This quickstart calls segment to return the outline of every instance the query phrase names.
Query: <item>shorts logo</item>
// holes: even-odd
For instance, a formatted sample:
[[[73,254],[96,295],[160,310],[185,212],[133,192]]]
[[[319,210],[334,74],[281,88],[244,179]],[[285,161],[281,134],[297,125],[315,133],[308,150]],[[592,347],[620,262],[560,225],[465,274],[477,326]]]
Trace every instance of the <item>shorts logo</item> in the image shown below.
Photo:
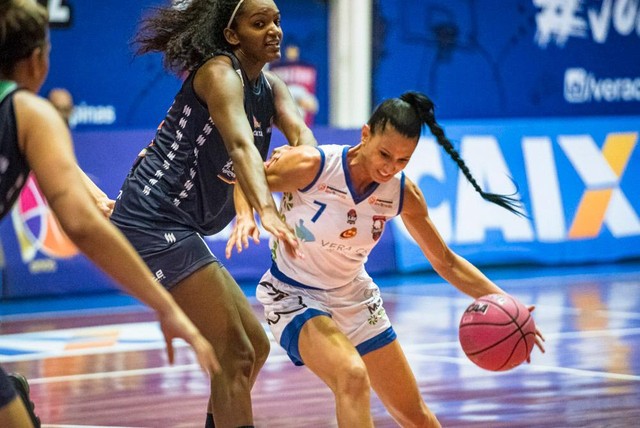
[[[307,305],[303,301],[302,296],[297,296],[297,304],[290,307],[288,305],[285,311],[270,311],[265,315],[267,324],[275,324],[279,322],[283,315],[289,315],[293,313],[301,311],[307,308]],[[259,286],[265,288],[267,294],[273,303],[284,300],[291,296],[287,293],[278,289],[269,282],[264,281],[259,283]]]
[[[161,269],[155,272],[155,277],[154,279],[156,282],[160,282],[164,279],[166,279],[166,277]]]
[[[176,239],[174,234],[172,233],[166,233],[165,232],[164,237],[168,244],[169,243],[171,244],[176,242]]]

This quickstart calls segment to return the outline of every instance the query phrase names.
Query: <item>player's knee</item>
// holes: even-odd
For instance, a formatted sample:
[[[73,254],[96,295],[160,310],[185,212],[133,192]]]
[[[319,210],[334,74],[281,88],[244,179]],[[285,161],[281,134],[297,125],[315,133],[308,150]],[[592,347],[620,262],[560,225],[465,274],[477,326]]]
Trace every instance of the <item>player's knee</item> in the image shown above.
[[[363,362],[359,360],[346,365],[337,372],[337,393],[343,394],[360,396],[363,394],[368,394],[370,390],[370,381],[366,367]]]
[[[269,339],[262,329],[261,334],[257,335],[252,342],[254,350],[255,358],[255,364],[258,368],[263,366],[266,361],[269,354],[271,345]]]

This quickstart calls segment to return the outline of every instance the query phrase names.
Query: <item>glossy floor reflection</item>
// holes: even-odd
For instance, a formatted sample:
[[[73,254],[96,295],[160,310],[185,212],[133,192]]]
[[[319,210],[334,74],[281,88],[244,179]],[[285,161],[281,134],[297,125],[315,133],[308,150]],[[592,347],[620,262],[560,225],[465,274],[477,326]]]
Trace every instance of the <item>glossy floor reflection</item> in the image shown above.
[[[457,324],[470,299],[432,274],[379,278],[386,308],[420,384],[424,398],[446,427],[635,427],[640,419],[640,264],[625,264],[612,266],[578,267],[567,269],[516,268],[484,271],[501,286],[526,304],[536,304],[535,321],[546,336],[547,353],[533,352],[532,363],[501,374],[480,370],[466,359],[457,341]],[[98,296],[62,300],[52,299],[35,302],[12,302],[0,304],[0,362],[7,371],[19,371],[30,377],[32,396],[45,427],[70,426],[150,427],[203,427],[207,396],[207,379],[199,372],[188,348],[180,347],[174,367],[167,366],[160,334],[149,312],[126,297]],[[276,343],[253,391],[256,427],[336,427],[332,393],[304,367],[294,367]],[[397,427],[374,394],[373,410],[377,427]],[[251,287],[246,292],[253,300]]]

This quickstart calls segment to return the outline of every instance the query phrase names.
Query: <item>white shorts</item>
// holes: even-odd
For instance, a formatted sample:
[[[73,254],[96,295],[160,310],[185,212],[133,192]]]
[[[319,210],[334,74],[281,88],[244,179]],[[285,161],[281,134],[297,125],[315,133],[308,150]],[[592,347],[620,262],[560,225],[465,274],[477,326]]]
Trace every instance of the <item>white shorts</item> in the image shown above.
[[[256,297],[264,307],[265,317],[273,335],[296,365],[303,365],[298,346],[299,334],[305,322],[313,317],[322,315],[331,317],[338,327],[362,355],[385,346],[395,340],[396,334],[384,309],[379,288],[367,274],[358,275],[351,283],[336,289],[326,290],[299,287],[290,285],[277,279],[268,271],[262,278],[257,288]]]

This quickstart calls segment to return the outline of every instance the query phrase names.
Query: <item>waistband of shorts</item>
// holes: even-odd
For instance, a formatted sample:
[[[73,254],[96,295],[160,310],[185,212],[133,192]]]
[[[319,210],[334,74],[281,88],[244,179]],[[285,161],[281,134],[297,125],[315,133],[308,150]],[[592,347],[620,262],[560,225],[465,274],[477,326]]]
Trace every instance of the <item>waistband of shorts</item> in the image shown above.
[[[304,284],[289,277],[280,271],[275,261],[272,261],[272,266],[271,264],[270,272],[275,278],[292,286],[306,289],[315,290],[319,290],[326,291],[325,289],[311,286]]]

